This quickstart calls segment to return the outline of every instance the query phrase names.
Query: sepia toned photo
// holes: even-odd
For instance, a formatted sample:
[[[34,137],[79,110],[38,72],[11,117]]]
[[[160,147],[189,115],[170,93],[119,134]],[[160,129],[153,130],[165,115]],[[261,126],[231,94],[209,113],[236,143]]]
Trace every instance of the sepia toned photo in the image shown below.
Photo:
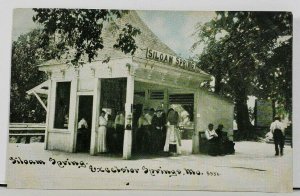
[[[292,135],[292,48],[293,35],[292,12],[220,11],[150,11],[136,10],[19,8],[14,10],[13,16],[11,64],[10,119],[7,164],[7,183],[9,188],[64,189],[112,189],[237,191],[292,192],[292,175],[293,148]]]

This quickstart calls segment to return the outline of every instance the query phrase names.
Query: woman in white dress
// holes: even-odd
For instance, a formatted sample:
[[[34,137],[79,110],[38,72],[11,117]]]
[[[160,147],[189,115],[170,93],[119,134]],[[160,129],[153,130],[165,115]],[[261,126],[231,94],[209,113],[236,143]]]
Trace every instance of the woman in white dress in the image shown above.
[[[98,152],[101,153],[107,152],[106,137],[107,127],[106,129],[107,124],[107,120],[105,118],[105,114],[107,114],[103,111],[101,111],[99,119],[98,137]]]
[[[179,118],[178,113],[171,108],[168,112],[167,119],[167,128],[166,139],[164,147],[164,151],[167,152],[168,152],[174,155],[179,154],[181,154],[181,140],[179,130],[177,129]]]

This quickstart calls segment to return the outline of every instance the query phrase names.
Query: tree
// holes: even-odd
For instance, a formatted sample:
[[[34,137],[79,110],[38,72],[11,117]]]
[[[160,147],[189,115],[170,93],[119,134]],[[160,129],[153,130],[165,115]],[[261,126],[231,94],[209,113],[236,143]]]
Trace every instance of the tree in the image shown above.
[[[97,55],[98,51],[104,48],[102,34],[103,27],[107,24],[112,24],[114,30],[118,32],[114,48],[119,49],[125,53],[133,54],[137,48],[134,37],[140,34],[140,30],[127,23],[118,26],[115,22],[130,11],[88,9],[33,9],[36,13],[32,20],[41,24],[41,28],[35,30],[19,37],[18,40],[13,42],[12,47],[11,90],[10,115],[10,122],[44,122],[46,113],[35,97],[26,95],[26,91],[46,80],[46,76],[38,70],[38,65],[47,60],[65,58],[71,62],[74,66],[78,66],[83,61],[87,61],[91,62]]]
[[[36,13],[32,20],[43,25],[40,48],[47,48],[51,45],[51,50],[47,51],[53,58],[70,58],[71,63],[76,66],[87,58],[90,63],[97,55],[98,51],[104,48],[103,42],[102,31],[106,23],[114,23],[116,28],[120,30],[114,48],[119,49],[126,54],[128,53],[132,54],[136,51],[137,47],[135,43],[134,37],[141,33],[140,30],[127,23],[121,26],[117,25],[114,22],[129,12],[130,11],[97,9],[33,9]]]
[[[41,35],[41,30],[34,30],[26,34],[20,36],[17,40],[13,42],[12,47],[11,72],[11,84],[10,111],[10,122],[44,122],[46,118],[46,113],[43,107],[40,105],[35,97],[27,95],[26,91],[36,86],[42,82],[46,80],[44,73],[39,71],[37,65],[41,63],[41,59],[49,59],[49,56],[45,55],[44,51],[41,49],[39,49],[39,38]]]
[[[198,58],[198,66],[215,77],[215,84],[214,89],[215,93],[232,98],[235,103],[237,125],[242,137],[247,138],[251,137],[252,126],[250,122],[247,101],[248,96],[252,95],[261,98],[271,98],[281,103],[283,96],[285,100],[291,100],[291,79],[290,75],[291,67],[291,61],[287,59],[291,58],[291,45],[283,43],[287,42],[291,43],[292,24],[291,17],[291,13],[281,12],[217,12],[217,16],[207,23],[202,26],[198,26],[197,33],[199,40],[192,46],[195,48],[201,44],[205,45],[204,51]],[[280,57],[280,62],[274,63]],[[286,80],[282,86],[281,80]],[[282,44],[279,40],[285,40]],[[284,51],[284,47],[290,48]],[[290,53],[287,55],[282,52]],[[281,76],[276,78],[273,76]]]
[[[257,96],[264,99],[270,99],[273,103],[277,105],[276,110],[276,115],[283,115],[288,112],[289,118],[292,119],[292,59],[292,39],[287,39],[289,40],[284,41],[281,45],[272,51],[273,54],[272,57],[266,60],[266,65],[262,71],[258,73],[258,77],[260,81],[265,81],[261,87],[265,91],[256,91]],[[267,67],[271,70],[266,70]]]

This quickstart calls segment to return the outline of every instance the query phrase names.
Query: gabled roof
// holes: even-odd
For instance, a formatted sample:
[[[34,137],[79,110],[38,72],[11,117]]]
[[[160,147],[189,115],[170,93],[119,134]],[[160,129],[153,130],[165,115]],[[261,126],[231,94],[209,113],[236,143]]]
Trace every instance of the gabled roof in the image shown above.
[[[25,92],[29,95],[33,94],[34,93],[45,95],[48,95],[49,81],[50,80],[47,80],[31,89]]]
[[[135,53],[134,56],[140,57],[144,58],[146,53],[146,49],[149,48],[155,49],[162,52],[167,54],[176,55],[176,53],[158,38],[149,28],[142,20],[138,15],[136,11],[129,11],[129,13],[124,15],[123,17],[116,21],[116,24],[122,27],[128,23],[137,28],[141,31],[141,34],[135,37],[136,44],[138,48]],[[130,54],[126,55],[121,51],[114,48],[113,47],[119,34],[119,31],[112,31],[110,25],[106,25],[102,34],[104,46],[104,49],[99,51],[98,56],[94,60],[100,60],[109,57],[112,59],[117,58],[121,58],[125,56],[131,56]]]
[[[128,15],[124,17],[124,20],[126,20],[129,22],[134,22],[132,23],[142,31],[141,35],[137,37],[136,41],[139,48],[142,49],[150,48],[165,53],[176,56],[176,53],[163,42],[158,38],[142,20],[138,15],[136,11],[130,11],[130,12]],[[145,52],[144,50],[143,54]]]
[[[49,87],[49,83],[50,81],[48,80],[31,89],[25,92],[29,95],[33,95],[31,94],[35,95],[38,100],[45,110],[47,111],[47,103],[46,103],[42,100],[40,96],[48,96]]]

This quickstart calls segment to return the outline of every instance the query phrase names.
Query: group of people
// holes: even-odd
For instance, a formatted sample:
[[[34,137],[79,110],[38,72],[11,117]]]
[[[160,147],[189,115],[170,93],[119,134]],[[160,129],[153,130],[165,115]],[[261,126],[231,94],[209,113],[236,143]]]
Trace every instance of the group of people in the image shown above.
[[[166,152],[173,155],[180,154],[181,138],[178,125],[179,123],[179,113],[172,108],[170,108],[166,114],[163,109],[159,107],[155,111],[153,108],[149,109],[144,109],[141,115],[138,119],[137,126],[133,132],[134,143],[133,146],[133,150],[139,153],[151,153]],[[121,153],[123,148],[124,133],[125,125],[125,116],[123,111],[118,112],[114,121],[111,115],[106,113],[105,111],[101,111],[98,122],[97,137],[97,149],[98,153],[113,152]],[[79,134],[84,140],[85,142],[81,142],[84,146],[86,143],[85,138],[90,137],[82,131],[88,129],[88,125],[85,119],[82,117],[78,124]]]
[[[214,130],[214,125],[209,123],[208,128],[205,132],[205,136],[208,142],[208,154],[213,155],[220,155],[231,154],[235,152],[234,147],[234,143],[228,139],[227,134],[227,133],[222,131],[223,127],[223,125],[222,124],[218,125],[218,129]],[[283,156],[284,143],[285,137],[285,127],[283,123],[281,121],[280,117],[275,117],[273,122],[271,123],[270,128],[270,132],[266,135],[272,135],[273,137],[275,148],[275,156]]]
[[[100,153],[113,152],[118,152],[118,153],[122,152],[123,145],[124,131],[125,120],[125,116],[123,111],[119,111],[116,116],[114,122],[111,115],[106,113],[105,111],[101,111],[99,119],[99,125],[97,137],[98,137],[97,141],[98,141],[97,147],[98,147],[97,151]]]
[[[164,151],[169,152],[173,154],[180,154],[180,148],[181,144],[180,135],[178,127],[179,119],[179,113],[172,108],[170,108],[166,115],[163,109],[159,107],[156,111],[153,108],[149,109],[144,109],[141,115],[138,120],[137,126],[136,137],[136,151],[143,153],[155,153]]]
[[[208,154],[214,156],[221,155],[232,154],[235,152],[234,147],[234,143],[228,139],[227,132],[224,132],[223,130],[224,126],[221,124],[219,124],[217,129],[215,131],[214,129],[214,125],[210,123],[208,126],[208,128],[205,132],[205,136],[208,142]]]
[[[122,111],[118,112],[114,121],[113,120],[111,115],[102,110],[99,117],[98,121],[97,138],[97,151],[100,153],[105,153],[109,151],[112,152],[122,152],[124,133],[125,117]],[[83,151],[89,149],[90,141],[90,131],[88,131],[89,127],[86,120],[83,116],[78,123],[78,136],[81,140],[78,140],[78,151]]]
[[[137,128],[134,132],[135,143],[134,148],[135,151],[141,153],[148,153],[167,152],[174,155],[181,153],[180,146],[181,148],[181,136],[179,128],[179,113],[172,108],[170,108],[166,115],[162,108],[157,108],[156,112],[153,108],[149,109],[144,109],[142,114],[138,119]],[[122,152],[124,137],[125,116],[123,111],[118,112],[113,122],[112,116],[101,110],[98,123],[99,123],[97,134],[97,150],[99,153],[112,152]],[[205,137],[208,142],[207,144],[208,154],[215,156],[220,155],[233,154],[235,151],[233,142],[229,140],[227,133],[223,131],[224,126],[220,123],[215,131],[214,129],[214,125],[210,123],[207,130],[205,132]],[[279,117],[275,117],[275,121],[270,125],[270,132],[273,135],[275,147],[275,156],[283,155],[284,141],[284,132],[285,128],[281,122]],[[88,149],[90,141],[90,132],[86,130],[89,128],[87,122],[84,118],[80,118],[78,125],[78,137],[82,137],[78,145],[79,149]]]

